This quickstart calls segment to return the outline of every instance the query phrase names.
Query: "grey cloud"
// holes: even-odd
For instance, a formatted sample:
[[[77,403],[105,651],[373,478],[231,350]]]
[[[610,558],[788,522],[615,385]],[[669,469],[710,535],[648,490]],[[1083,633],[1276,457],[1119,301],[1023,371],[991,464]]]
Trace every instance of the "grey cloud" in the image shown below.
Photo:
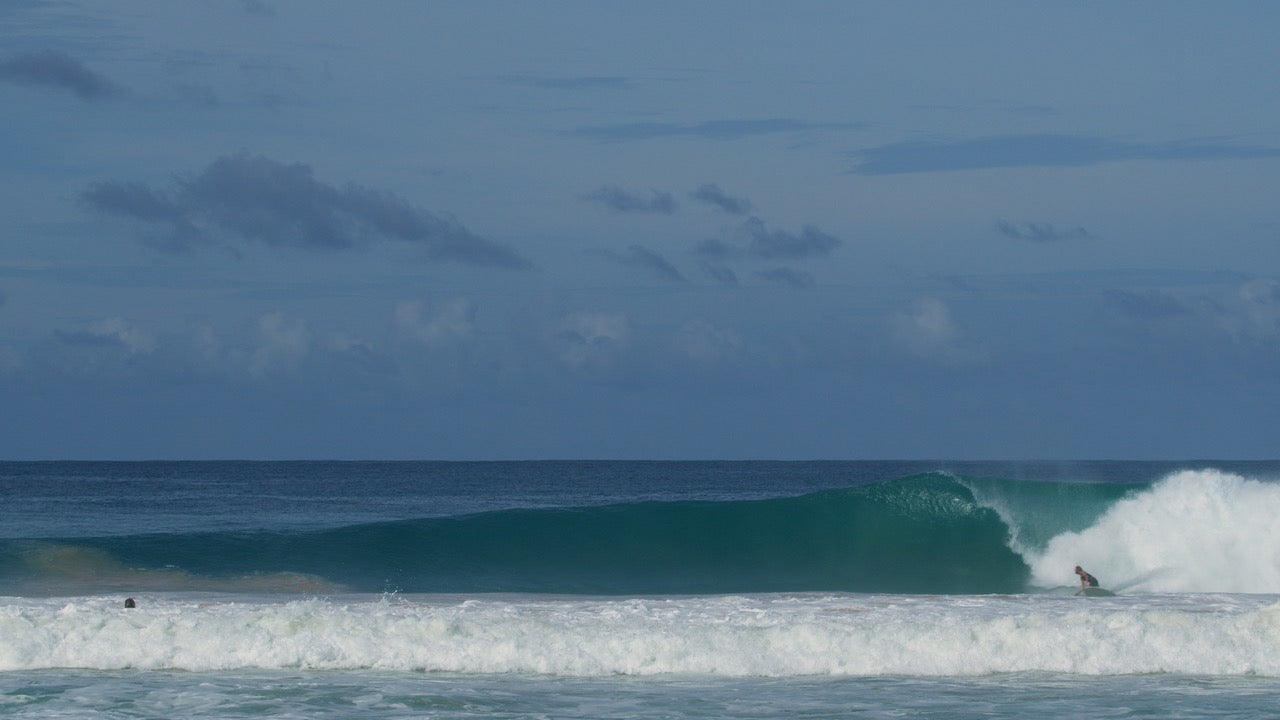
[[[751,211],[752,205],[748,200],[727,196],[716,184],[703,184],[691,196],[696,199],[716,206],[728,213],[736,215],[741,215]]]
[[[641,268],[663,280],[675,282],[686,282],[685,277],[663,256],[640,245],[631,245],[626,253],[609,253],[609,255],[624,265]]]
[[[1049,224],[1027,222],[1020,225],[1016,225],[1000,218],[996,223],[997,230],[1002,234],[1013,239],[1040,242],[1050,242],[1088,238],[1089,234],[1084,228],[1078,227],[1067,230],[1059,230]]]
[[[585,199],[601,203],[614,212],[625,213],[645,213],[670,214],[674,212],[677,204],[671,194],[651,190],[651,196],[647,198],[634,195],[616,186],[605,186],[583,197]]]
[[[432,258],[489,266],[527,268],[531,263],[511,249],[475,235],[464,227],[418,209],[393,194],[352,184],[339,188],[314,179],[310,166],[301,163],[283,164],[264,157],[241,154],[218,158],[193,180],[181,184],[172,200],[139,183],[105,182],[90,185],[81,198],[97,211],[170,226],[176,240],[201,240],[207,235],[197,229],[202,223],[237,237],[269,244],[313,248],[348,249],[380,237],[421,244]]]
[[[270,18],[276,17],[276,13],[274,9],[262,0],[242,0],[242,6],[247,14]]]
[[[92,208],[100,212],[132,218],[148,222],[168,225],[171,233],[159,247],[172,251],[186,251],[192,243],[202,241],[204,236],[188,217],[188,210],[169,198],[159,195],[142,183],[105,181],[92,184],[81,194],[81,199]]]
[[[1105,302],[1112,309],[1125,315],[1147,320],[1160,320],[1192,314],[1192,309],[1173,296],[1159,291],[1149,291],[1141,292],[1125,290],[1111,290],[1106,293]]]
[[[671,123],[637,123],[588,126],[576,129],[573,134],[593,139],[609,141],[644,140],[668,137],[690,137],[713,140],[732,140],[755,135],[820,130],[844,130],[867,128],[866,123],[809,123],[787,118],[753,120],[719,120],[686,125]]]
[[[855,174],[874,175],[1037,166],[1085,166],[1132,160],[1200,160],[1280,157],[1280,148],[1235,145],[1222,138],[1207,138],[1148,143],[1070,135],[1033,134],[996,136],[957,140],[936,139],[904,141],[856,151],[851,154],[858,163],[849,171]]]
[[[616,76],[543,77],[519,75],[503,76],[502,81],[508,84],[542,89],[563,90],[626,89],[633,85],[631,78]]]
[[[769,229],[762,220],[753,216],[743,223],[735,233],[735,243],[713,238],[702,241],[694,248],[694,253],[706,260],[725,260],[737,257],[747,257],[766,260],[795,259],[817,256],[828,256],[840,244],[840,240],[821,231],[813,225],[806,225],[799,234]]]
[[[23,84],[49,86],[69,91],[84,100],[94,100],[107,99],[119,95],[122,91],[117,85],[105,77],[91,70],[78,60],[57,51],[45,50],[44,51],[23,53],[0,62],[0,79]]]
[[[116,336],[83,330],[72,331],[54,330],[54,337],[62,344],[79,347],[96,347],[125,348],[124,342]]]
[[[808,288],[815,286],[815,281],[812,275],[806,272],[786,267],[781,267],[757,272],[756,276],[762,280],[792,288]]]
[[[806,225],[798,235],[778,230],[769,230],[761,220],[753,217],[746,222],[742,229],[748,239],[747,247],[750,254],[757,257],[767,259],[792,259],[813,256],[827,256],[841,243],[838,239],[822,232],[812,225]]]
[[[147,221],[160,222],[178,222],[186,220],[186,210],[174,202],[153,192],[149,187],[141,183],[106,181],[91,184],[82,194],[82,199],[96,209],[113,214],[124,215]]]
[[[735,286],[739,283],[736,273],[730,267],[720,264],[711,262],[704,260],[701,264],[701,268],[706,276],[724,285]]]
[[[742,253],[741,249],[722,240],[715,238],[709,238],[700,242],[694,249],[694,253],[706,259],[728,259],[733,257]]]

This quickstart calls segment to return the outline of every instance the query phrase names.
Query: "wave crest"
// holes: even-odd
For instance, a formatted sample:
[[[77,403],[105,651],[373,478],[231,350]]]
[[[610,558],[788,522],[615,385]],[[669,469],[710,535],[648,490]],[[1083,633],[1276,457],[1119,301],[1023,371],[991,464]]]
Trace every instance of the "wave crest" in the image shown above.
[[[1027,552],[1033,583],[1044,587],[1061,586],[1065,569],[1080,563],[1111,589],[1153,592],[1199,592],[1280,593],[1280,493],[1280,484],[1265,482],[1211,469],[1179,471],[1114,503],[1088,527],[1077,532],[1065,532],[1051,539],[1041,552]]]

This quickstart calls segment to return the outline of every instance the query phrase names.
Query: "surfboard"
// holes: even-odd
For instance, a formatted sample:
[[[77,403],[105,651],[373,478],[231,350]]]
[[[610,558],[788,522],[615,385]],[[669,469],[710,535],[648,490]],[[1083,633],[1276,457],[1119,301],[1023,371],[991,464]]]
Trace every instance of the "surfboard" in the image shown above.
[[[1108,597],[1115,596],[1115,593],[1109,590],[1098,587],[1087,587],[1089,588],[1084,588],[1081,594],[1092,597]]]

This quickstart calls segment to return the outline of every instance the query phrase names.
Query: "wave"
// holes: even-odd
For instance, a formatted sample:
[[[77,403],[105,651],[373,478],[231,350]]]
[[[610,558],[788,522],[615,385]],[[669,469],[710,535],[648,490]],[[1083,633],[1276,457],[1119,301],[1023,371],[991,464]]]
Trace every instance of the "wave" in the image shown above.
[[[313,531],[204,532],[0,542],[0,593],[46,595],[149,590],[311,593],[358,592],[457,593],[507,592],[594,595],[710,594],[825,591],[866,593],[999,594],[1061,590],[1073,584],[1072,566],[1082,564],[1114,591],[1280,593],[1280,485],[1213,470],[1180,471],[1154,483],[1037,482],[931,473],[850,488],[766,500],[637,502],[595,507],[525,509],[357,525]]]
[[[600,507],[510,510],[453,517],[366,524],[313,532],[193,533],[78,539],[55,543],[9,544],[8,555],[21,561],[29,580],[54,585],[68,576],[46,558],[52,553],[72,559],[76,579],[98,575],[110,582],[180,583],[173,589],[191,589],[192,578],[219,579],[237,586],[262,575],[319,578],[348,590],[367,592],[528,592],[604,594],[718,593],[827,590],[868,592],[941,593],[1018,592],[1027,580],[1027,565],[1006,545],[1007,529],[996,512],[978,505],[969,489],[944,475],[924,475],[893,482],[785,498],[747,501],[641,502]]]
[[[468,673],[524,673],[574,677],[679,674],[718,676],[947,676],[1039,671],[1091,675],[1159,673],[1280,676],[1280,604],[1252,596],[1220,596],[1206,602],[1128,598],[1092,599],[1045,596],[946,597],[942,596],[790,595],[620,599],[539,599],[535,598],[328,600],[315,599],[287,602],[220,602],[145,596],[136,610],[124,610],[111,598],[0,603],[0,671],[64,668],[214,671],[241,669],[359,669]]]

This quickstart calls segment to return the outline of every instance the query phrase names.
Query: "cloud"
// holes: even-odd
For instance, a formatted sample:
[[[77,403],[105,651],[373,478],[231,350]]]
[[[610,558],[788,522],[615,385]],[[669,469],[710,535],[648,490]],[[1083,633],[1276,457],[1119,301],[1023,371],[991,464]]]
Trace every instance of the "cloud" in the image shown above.
[[[512,249],[477,236],[458,224],[414,207],[393,194],[350,183],[340,188],[315,179],[308,164],[282,164],[268,158],[242,153],[218,158],[190,182],[182,182],[170,198],[140,183],[109,181],[92,184],[80,196],[90,207],[100,212],[169,226],[174,250],[210,238],[215,230],[239,239],[273,245],[340,250],[354,248],[374,239],[392,239],[418,244],[434,259],[497,267],[526,268],[532,264]]]
[[[755,135],[822,130],[844,130],[867,128],[867,123],[809,123],[787,118],[773,118],[752,120],[726,120],[710,121],[688,125],[669,123],[640,123],[587,126],[576,129],[573,134],[593,139],[608,141],[644,140],[671,137],[688,137],[713,140],[733,140]]]
[[[671,194],[653,190],[650,197],[646,198],[634,195],[616,186],[605,186],[583,197],[588,200],[601,203],[612,211],[620,213],[644,213],[671,214],[675,212],[676,204]]]
[[[1167,293],[1150,290],[1141,292],[1124,290],[1111,290],[1104,295],[1104,302],[1112,309],[1124,315],[1144,320],[1160,320],[1193,314],[1192,309],[1175,297]]]
[[[395,314],[396,325],[403,335],[431,347],[441,347],[470,339],[475,333],[475,306],[467,299],[456,299],[437,308],[429,308],[420,300],[402,302],[396,307]]]
[[[47,86],[69,91],[83,100],[98,100],[109,99],[122,93],[122,89],[105,77],[91,70],[78,60],[57,51],[46,50],[19,54],[7,60],[0,61],[0,79],[27,85]]]
[[[663,256],[640,245],[631,245],[625,253],[607,252],[609,256],[624,265],[643,269],[662,280],[673,282],[685,282],[686,278]]]
[[[703,202],[714,205],[731,214],[740,215],[750,212],[752,206],[749,200],[729,197],[715,184],[704,184],[691,194],[692,197]]]
[[[514,85],[544,89],[559,90],[627,89],[633,86],[633,81],[629,78],[618,76],[541,77],[525,75],[508,75],[501,78],[504,83]]]
[[[241,5],[246,13],[252,15],[269,18],[276,18],[276,13],[274,9],[262,0],[242,0]]]
[[[811,225],[806,225],[799,234],[769,229],[761,219],[753,217],[743,223],[735,233],[735,242],[731,243],[718,239],[706,239],[696,247],[694,252],[705,259],[720,260],[741,256],[767,260],[796,259],[817,256],[829,256],[834,249],[840,245],[840,240],[823,232]]]
[[[1238,337],[1245,336],[1256,338],[1272,338],[1280,336],[1280,282],[1270,279],[1255,279],[1241,285],[1228,305],[1227,325],[1230,332]]]
[[[996,221],[996,229],[1002,234],[1013,239],[1040,242],[1051,242],[1089,238],[1089,234],[1084,228],[1078,227],[1066,230],[1058,230],[1053,225],[1028,222],[1021,225],[1015,225],[1003,219]]]
[[[827,256],[841,243],[837,238],[822,232],[812,225],[805,225],[799,235],[778,230],[768,230],[763,222],[756,218],[751,218],[742,226],[748,238],[748,252],[754,256],[766,259],[795,259],[814,256]]]
[[[706,276],[724,285],[731,286],[737,286],[738,280],[736,273],[729,267],[720,263],[716,263],[706,260],[702,260],[700,266]]]
[[[1222,138],[1190,139],[1156,143],[1146,143],[1076,135],[1031,134],[995,136],[959,140],[937,139],[904,141],[856,151],[851,154],[858,163],[849,171],[854,174],[875,175],[1039,166],[1086,166],[1114,162],[1141,160],[1167,161],[1264,158],[1280,156],[1280,148],[1235,145]]]
[[[786,267],[781,267],[757,272],[757,277],[768,282],[792,288],[807,288],[815,286],[815,280],[810,273]]]
[[[259,344],[253,352],[249,362],[249,374],[255,377],[263,377],[273,374],[295,372],[310,353],[313,341],[313,333],[304,321],[291,321],[281,311],[261,317],[258,324]]]
[[[570,315],[561,322],[556,338],[559,343],[561,360],[568,366],[576,370],[604,371],[616,364],[620,352],[628,343],[631,337],[631,323],[625,315],[617,314],[583,312]]]
[[[740,352],[744,346],[744,341],[739,333],[731,329],[721,328],[705,320],[695,319],[686,322],[675,334],[673,339],[676,349],[681,353],[699,362],[708,362]]]
[[[170,227],[169,236],[160,246],[173,251],[185,250],[193,243],[204,240],[204,235],[197,229],[188,216],[189,210],[169,198],[154,192],[145,184],[133,182],[99,182],[90,185],[81,195],[81,199],[92,207],[102,212],[129,217],[147,222],[163,224]]]
[[[57,331],[55,336],[65,344],[84,347],[113,347],[123,349],[127,355],[149,353],[155,350],[156,342],[151,336],[135,327],[127,321],[118,317],[111,317],[96,323],[85,330],[69,332]]]
[[[923,298],[891,317],[890,324],[891,337],[898,345],[910,353],[922,358],[960,364],[974,363],[985,359],[985,353],[966,340],[962,331],[952,318],[949,308],[941,301],[931,298]]]

